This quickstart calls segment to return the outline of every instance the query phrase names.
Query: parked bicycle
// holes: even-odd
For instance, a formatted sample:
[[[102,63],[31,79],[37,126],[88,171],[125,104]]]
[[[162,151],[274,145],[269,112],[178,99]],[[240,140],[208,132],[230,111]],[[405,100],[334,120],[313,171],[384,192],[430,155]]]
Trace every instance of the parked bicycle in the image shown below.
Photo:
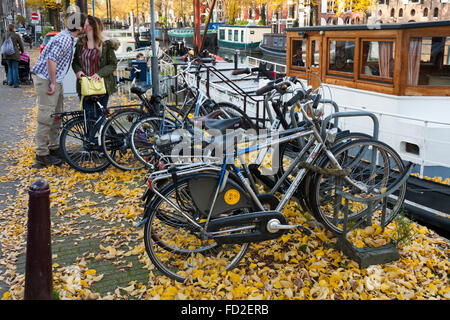
[[[154,264],[163,274],[182,282],[197,268],[206,273],[213,273],[233,269],[244,256],[250,243],[278,238],[289,230],[298,229],[309,234],[309,230],[300,225],[290,225],[285,216],[281,213],[286,204],[298,190],[301,183],[310,171],[315,172],[311,181],[310,202],[316,215],[334,233],[339,234],[349,226],[355,228],[365,222],[376,220],[384,227],[395,217],[402,205],[406,189],[405,183],[412,165],[405,167],[399,156],[392,148],[374,139],[361,139],[346,141],[333,146],[338,130],[325,128],[322,137],[319,118],[323,111],[319,107],[320,95],[316,95],[313,99],[299,105],[300,111],[306,122],[305,126],[281,131],[280,137],[264,136],[254,137],[265,142],[241,149],[237,145],[232,152],[227,152],[221,165],[200,162],[177,166],[147,175],[149,186],[145,196],[146,202],[142,224],[145,224],[144,240],[147,253]],[[306,144],[277,183],[278,187],[297,169],[292,181],[279,201],[274,194],[256,194],[245,174],[235,164],[235,160],[250,152],[298,139],[306,138]],[[389,196],[396,191],[396,203],[389,201]]]

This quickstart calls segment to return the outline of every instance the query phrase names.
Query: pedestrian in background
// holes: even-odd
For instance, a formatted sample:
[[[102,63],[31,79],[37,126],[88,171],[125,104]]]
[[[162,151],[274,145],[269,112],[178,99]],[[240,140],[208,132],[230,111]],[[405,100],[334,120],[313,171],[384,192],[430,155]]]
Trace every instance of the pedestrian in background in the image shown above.
[[[35,163],[42,166],[53,165],[58,165],[62,163],[61,156],[59,149],[59,134],[60,120],[56,121],[50,116],[53,114],[63,112],[63,87],[62,83],[71,65],[73,57],[74,45],[77,37],[84,32],[85,15],[77,12],[68,14],[66,21],[68,28],[62,31],[53,37],[45,47],[31,71],[34,76],[34,84],[38,107],[37,124],[35,139],[36,145],[35,153],[36,153]]]
[[[8,30],[2,37],[2,45],[9,38],[11,38],[14,49],[14,53],[9,55],[7,54],[3,55],[3,58],[6,62],[8,70],[8,85],[18,89],[19,85],[19,66],[20,56],[24,51],[24,47],[23,42],[21,38],[15,31],[15,27],[12,23],[8,25]]]

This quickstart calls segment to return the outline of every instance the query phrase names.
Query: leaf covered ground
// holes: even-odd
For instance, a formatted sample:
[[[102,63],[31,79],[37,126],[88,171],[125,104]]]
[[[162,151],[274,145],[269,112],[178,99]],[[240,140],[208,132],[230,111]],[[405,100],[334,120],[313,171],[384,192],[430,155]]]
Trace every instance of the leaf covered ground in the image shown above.
[[[0,236],[1,242],[0,281],[8,286],[2,289],[2,299],[24,299],[24,269],[27,228],[28,188],[35,179],[45,179],[51,187],[52,253],[54,290],[59,299],[356,299],[449,299],[449,243],[425,227],[409,222],[410,239],[399,247],[401,258],[394,262],[362,269],[335,247],[337,239],[333,234],[317,225],[312,236],[306,236],[297,231],[286,234],[279,239],[251,245],[250,250],[237,268],[223,274],[206,275],[199,271],[183,284],[161,275],[152,265],[145,251],[142,229],[135,228],[142,215],[141,196],[144,188],[142,184],[145,171],[125,172],[112,167],[101,173],[85,174],[76,171],[65,164],[60,167],[50,167],[40,170],[31,168],[34,160],[34,135],[37,107],[33,106],[25,120],[25,138],[2,155],[2,160],[7,166],[4,175],[0,177],[0,183],[12,183],[16,185],[17,194],[6,194],[3,202],[4,210],[0,212]],[[401,224],[394,222],[383,232],[374,226],[352,233],[349,238],[357,246],[383,244],[396,237]],[[284,211],[290,222],[311,226],[310,215],[301,213],[293,200]]]

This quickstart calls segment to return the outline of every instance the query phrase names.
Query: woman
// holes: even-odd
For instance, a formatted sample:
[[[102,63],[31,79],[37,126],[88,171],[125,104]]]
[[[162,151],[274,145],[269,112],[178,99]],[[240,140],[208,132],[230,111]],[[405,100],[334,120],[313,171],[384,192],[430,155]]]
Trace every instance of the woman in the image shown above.
[[[75,50],[72,66],[78,80],[85,76],[90,76],[94,81],[98,81],[103,77],[106,89],[106,94],[98,101],[106,108],[108,102],[109,96],[117,91],[117,87],[113,73],[117,67],[117,59],[114,51],[118,48],[109,40],[103,41],[102,35],[103,25],[100,19],[89,15],[86,20],[84,27],[85,32],[85,36],[78,39]],[[96,120],[99,116],[98,106],[85,97],[83,100],[83,107],[86,111],[88,118]],[[77,93],[81,99],[81,81],[77,81]]]
[[[9,86],[14,86],[14,88],[19,88],[19,66],[20,56],[24,51],[24,46],[22,41],[19,35],[15,31],[15,26],[11,23],[8,27],[8,31],[3,35],[2,39],[2,43],[10,37],[12,41],[14,48],[14,53],[11,55],[3,55],[4,59],[6,62],[8,70],[8,82]]]

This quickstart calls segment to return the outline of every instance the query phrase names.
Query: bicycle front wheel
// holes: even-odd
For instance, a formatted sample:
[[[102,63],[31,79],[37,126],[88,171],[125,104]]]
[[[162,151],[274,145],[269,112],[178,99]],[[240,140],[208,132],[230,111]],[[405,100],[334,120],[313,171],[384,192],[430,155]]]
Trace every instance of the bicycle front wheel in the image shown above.
[[[160,158],[163,151],[158,154],[155,150],[154,146],[157,140],[161,135],[173,132],[176,128],[176,124],[170,120],[157,117],[148,117],[140,120],[135,123],[130,130],[130,142],[132,151],[137,159],[144,165],[151,168]]]
[[[130,140],[130,133],[132,125],[140,119],[145,113],[137,109],[130,109],[117,112],[107,121],[103,129],[101,139],[101,144],[106,157],[116,167],[122,170],[138,170],[144,167],[144,164],[139,161],[135,156],[132,150]]]
[[[373,200],[375,195],[381,195],[394,186],[400,176],[404,173],[405,167],[399,155],[390,147],[384,143],[371,139],[361,139],[338,145],[332,153],[342,168],[350,170],[350,174],[344,177],[332,176],[326,176],[321,173],[316,173],[310,189],[310,204],[317,218],[328,228],[336,234],[342,234],[344,229],[348,229],[364,220],[368,222],[384,226],[388,225],[399,212],[405,199],[406,183],[401,184],[394,195],[390,195],[378,200]],[[335,167],[328,157],[323,157],[318,166],[323,169],[332,171]],[[343,226],[345,214],[347,219],[347,225]],[[358,198],[358,200],[352,199],[346,195]]]
[[[165,186],[161,193],[165,198],[158,198],[149,208],[149,218],[145,226],[144,237],[146,251],[154,265],[165,275],[182,283],[190,275],[194,278],[201,274],[209,275],[233,269],[242,260],[250,244],[219,244],[212,239],[204,236],[199,228],[176,210],[170,203],[175,204],[178,208],[183,208],[183,212],[192,219],[201,223],[200,219],[196,215],[196,210],[189,189],[188,176],[178,182],[176,186],[172,182]]]

